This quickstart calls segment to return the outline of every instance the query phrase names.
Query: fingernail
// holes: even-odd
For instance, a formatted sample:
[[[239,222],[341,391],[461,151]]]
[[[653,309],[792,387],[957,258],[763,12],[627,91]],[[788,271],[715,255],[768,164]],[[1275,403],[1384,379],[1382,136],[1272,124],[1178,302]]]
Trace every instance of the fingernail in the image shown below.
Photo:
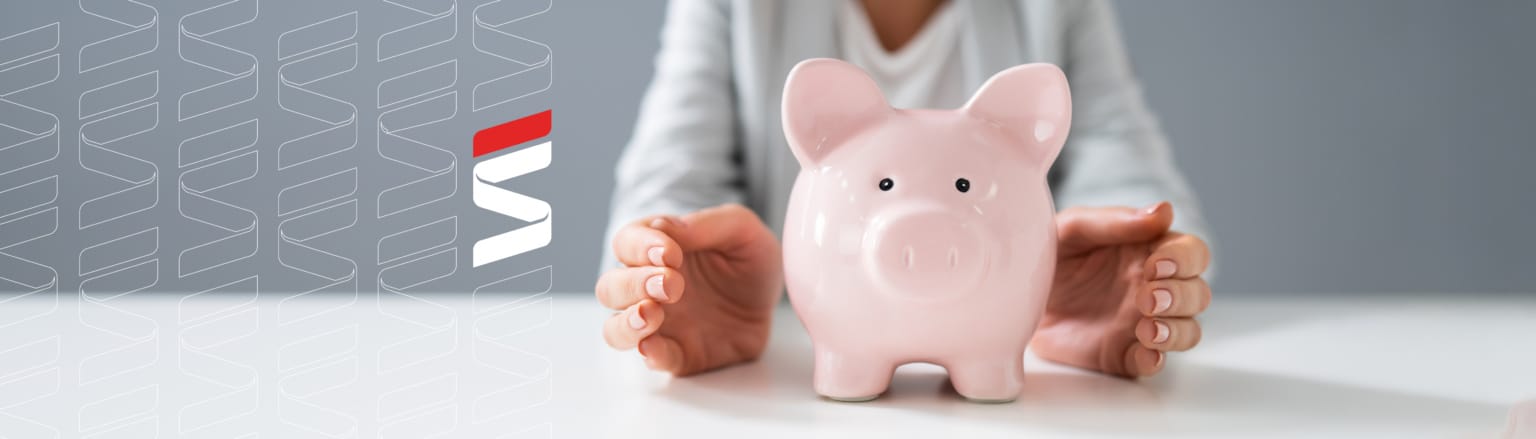
[[[628,318],[628,322],[632,329],[638,330],[645,327],[646,323],[640,313],[639,309],[637,308],[630,314]]]
[[[663,275],[658,274],[650,277],[646,280],[645,287],[648,294],[654,298],[665,302],[668,298],[664,286]]]
[[[1154,300],[1154,313],[1161,313],[1168,310],[1171,306],[1171,292],[1166,289],[1155,289],[1152,293]]]
[[[1171,330],[1166,323],[1159,321],[1154,321],[1156,331],[1153,342],[1160,344],[1165,342],[1169,339]],[[635,320],[631,320],[632,325],[634,324]],[[640,323],[643,327],[643,322]]]
[[[1165,353],[1158,351],[1156,351],[1156,361],[1154,367],[1159,367],[1163,365],[1165,358]]]
[[[665,227],[670,227],[674,229],[684,228],[685,224],[676,218],[668,216],[664,216],[653,219],[650,223],[650,227],[659,229]]]
[[[665,266],[665,261],[663,257],[664,251],[664,247],[652,247],[647,252],[648,258],[653,265],[658,266]]]
[[[1142,214],[1147,215],[1155,215],[1163,203],[1159,202],[1147,207],[1142,210]]]
[[[662,228],[668,226],[668,222],[665,217],[659,217],[654,219],[650,222],[649,226],[653,228]]]
[[[1167,278],[1173,276],[1177,270],[1177,266],[1172,260],[1159,260],[1155,265],[1156,277],[1160,279],[1163,278]]]

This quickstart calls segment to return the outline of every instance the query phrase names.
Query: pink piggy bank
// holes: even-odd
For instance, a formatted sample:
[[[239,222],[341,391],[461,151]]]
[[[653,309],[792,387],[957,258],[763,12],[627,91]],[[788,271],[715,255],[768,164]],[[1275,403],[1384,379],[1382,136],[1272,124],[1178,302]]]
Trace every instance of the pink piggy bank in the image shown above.
[[[798,64],[788,76],[782,109],[787,141],[802,167],[790,196],[783,236],[786,284],[793,306],[809,333],[815,350],[814,387],[818,394],[839,401],[867,401],[885,392],[897,365],[925,361],[946,367],[955,389],[967,399],[1000,403],[1016,399],[1022,390],[1024,352],[1047,303],[1056,257],[1055,211],[1045,176],[1067,137],[1071,116],[1069,87],[1062,71],[1050,64],[1029,64],[1008,69],[989,79],[963,108],[952,110],[892,109],[873,80],[857,67],[839,60],[813,59]]]

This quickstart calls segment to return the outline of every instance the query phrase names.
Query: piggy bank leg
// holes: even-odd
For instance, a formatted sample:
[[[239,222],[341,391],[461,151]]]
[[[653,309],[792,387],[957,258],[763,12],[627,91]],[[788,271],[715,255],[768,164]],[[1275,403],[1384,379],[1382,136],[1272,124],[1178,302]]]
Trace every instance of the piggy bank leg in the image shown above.
[[[849,355],[836,350],[818,348],[815,355],[814,388],[818,394],[829,399],[846,402],[859,402],[873,400],[887,390],[895,368],[894,364],[883,359]]]
[[[946,366],[951,378],[951,382],[958,393],[967,399],[978,402],[997,403],[1011,402],[1019,396],[1022,390],[1024,376],[1023,367],[1023,354],[1006,357],[983,358],[954,361]]]

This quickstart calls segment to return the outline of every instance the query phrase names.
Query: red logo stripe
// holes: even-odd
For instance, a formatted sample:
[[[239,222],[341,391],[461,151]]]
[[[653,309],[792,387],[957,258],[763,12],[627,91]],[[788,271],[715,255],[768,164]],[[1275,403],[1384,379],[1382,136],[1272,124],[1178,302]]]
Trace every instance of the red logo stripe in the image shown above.
[[[547,136],[551,132],[552,126],[552,110],[545,111],[478,131],[473,138],[473,156],[478,157],[518,145],[536,139]]]

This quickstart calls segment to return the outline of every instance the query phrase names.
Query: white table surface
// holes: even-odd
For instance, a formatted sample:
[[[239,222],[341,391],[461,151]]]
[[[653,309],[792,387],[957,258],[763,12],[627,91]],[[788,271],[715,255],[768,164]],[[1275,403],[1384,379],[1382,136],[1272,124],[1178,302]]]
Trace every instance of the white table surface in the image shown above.
[[[1203,321],[1207,335],[1195,351],[1170,357],[1168,371],[1152,379],[1131,381],[1099,376],[1028,358],[1025,395],[1013,404],[987,405],[964,402],[948,388],[941,369],[921,364],[901,368],[888,394],[871,403],[838,403],[818,399],[810,388],[811,357],[807,338],[787,307],[779,311],[772,343],[761,362],[678,380],[645,369],[635,352],[610,352],[600,340],[599,328],[607,313],[586,294],[507,296],[444,294],[422,296],[242,294],[192,296],[138,293],[99,301],[66,295],[0,296],[0,339],[0,437],[237,437],[253,431],[263,437],[796,437],[841,437],[879,432],[898,437],[1206,436],[1211,437],[1497,437],[1507,426],[1515,403],[1536,398],[1536,295],[1494,297],[1457,295],[1219,297]],[[1536,412],[1521,426],[1536,426]]]

